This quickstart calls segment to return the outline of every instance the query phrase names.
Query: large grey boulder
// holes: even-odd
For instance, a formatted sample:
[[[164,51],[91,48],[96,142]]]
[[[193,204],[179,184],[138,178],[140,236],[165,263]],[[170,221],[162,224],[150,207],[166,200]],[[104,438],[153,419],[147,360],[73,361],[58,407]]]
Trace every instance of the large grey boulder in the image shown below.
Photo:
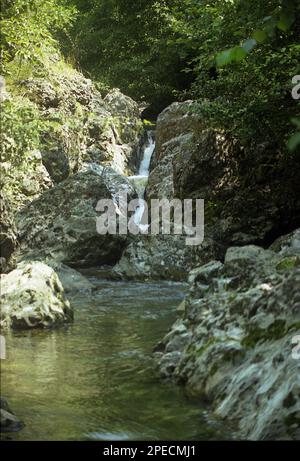
[[[24,423],[17,418],[12,411],[9,406],[8,402],[2,396],[0,399],[0,432],[4,433],[5,432],[17,432],[21,430],[24,426]]]
[[[300,383],[299,379],[300,363],[293,354],[293,341],[300,331],[300,276],[298,239],[299,231],[279,240],[275,246],[281,251],[276,253],[253,245],[228,249],[224,263],[213,261],[192,271],[189,278],[191,284],[190,291],[180,311],[180,316],[161,344],[156,354],[161,374],[165,378],[170,378],[185,386],[187,392],[192,396],[209,402],[217,415],[236,424],[239,437],[252,440],[287,439],[300,440]],[[282,250],[288,246],[290,250],[288,257]]]
[[[26,95],[43,110],[52,109],[58,109],[65,110],[70,112],[74,111],[76,103],[91,109],[96,95],[99,100],[100,96],[91,80],[86,78],[81,74],[75,70],[71,73],[65,74],[63,72],[57,73],[53,73],[46,78],[42,77],[37,77],[26,79],[21,82],[22,86],[26,89]]]
[[[133,240],[125,249],[120,260],[113,269],[113,274],[118,278],[130,280],[172,280],[181,281],[187,278],[188,271],[191,266],[191,248],[188,253],[185,243],[185,238],[180,236],[171,236],[167,235],[155,236],[150,236],[141,235]],[[176,252],[173,251],[176,244]]]
[[[113,270],[113,274],[121,279],[134,280],[164,280],[187,281],[189,273],[197,262],[201,265],[202,259],[197,253],[199,248],[186,245],[186,235],[141,235],[135,237],[128,246],[124,250],[121,258],[115,266]],[[208,240],[201,244],[207,259],[212,259],[215,255],[215,251],[212,243]]]
[[[99,215],[96,210],[97,202],[102,199],[110,199],[116,201],[119,192],[127,192],[129,201],[136,196],[132,187],[125,177],[118,175],[114,170],[91,165],[86,165],[86,171],[76,174],[54,187],[21,211],[16,218],[19,232],[20,250],[19,259],[51,259],[71,266],[96,266],[116,263],[120,257],[127,241],[127,236],[121,235],[98,235],[96,221]]]
[[[297,227],[300,221],[300,181],[298,164],[293,166],[293,159],[289,160],[279,153],[275,155],[276,148],[270,144],[258,145],[255,153],[244,147],[230,134],[218,129],[212,128],[201,114],[199,105],[191,100],[180,103],[174,103],[163,111],[158,118],[156,130],[156,148],[152,163],[146,194],[147,199],[158,198],[205,199],[205,220],[206,248],[209,244],[214,259],[223,259],[227,248],[231,246],[254,244],[267,244],[272,242],[281,230]],[[210,261],[206,257],[206,249],[200,246],[195,254],[203,264]]]
[[[87,79],[79,72],[74,70],[70,72],[54,72],[46,78],[31,78],[21,82],[24,93],[36,106],[40,113],[41,118],[48,122],[42,141],[41,149],[43,162],[50,176],[54,183],[59,183],[74,173],[78,172],[84,162],[91,162],[111,167],[121,174],[135,175],[139,143],[139,138],[142,133],[143,128],[138,104],[129,97],[124,95],[117,89],[111,90],[103,99],[96,86],[91,80]],[[61,62],[63,70],[66,66]]]
[[[42,155],[40,151],[34,150],[27,154],[25,161],[22,165],[17,165],[8,161],[4,162],[0,162],[0,179],[2,191],[9,199],[10,204],[13,210],[19,209],[38,197],[44,191],[49,189],[53,184],[51,179],[42,161]]]
[[[10,270],[13,266],[12,257],[13,253],[17,247],[16,228],[10,204],[5,195],[1,190],[0,195],[0,213],[1,217],[0,226],[0,272],[6,272]]]
[[[93,113],[89,116],[87,126],[88,132],[87,147],[83,155],[83,160],[111,167],[121,174],[129,175],[134,175],[138,167],[140,140],[143,130],[139,107],[137,103],[129,97],[122,94],[117,88],[109,92],[101,103],[95,104],[93,109]]]
[[[180,103],[176,102],[166,108],[158,117],[156,129],[156,149],[151,164],[151,169],[148,186],[146,192],[148,198],[170,198],[174,196],[174,188],[173,161],[175,157],[181,150],[183,144],[190,142],[193,136],[193,130],[201,130],[202,124],[198,117],[190,114],[193,104],[192,100]]]
[[[46,77],[30,78],[21,82],[23,92],[35,105],[41,119],[45,120],[45,128],[41,142],[41,151],[43,163],[54,183],[58,183],[79,170],[83,161],[83,155],[87,147],[88,131],[88,119],[95,106],[103,105],[103,100],[91,80],[85,78],[78,71],[60,72],[53,72]],[[64,70],[66,65],[59,59],[54,57],[61,65]]]
[[[1,276],[1,307],[0,322],[1,328],[6,329],[10,328],[15,329],[47,328],[63,324],[72,320],[73,316],[72,310],[68,301],[65,297],[64,290],[58,277],[54,270],[42,262],[20,263],[17,268],[8,274]]]
[[[54,260],[47,260],[47,264],[56,272],[63,287],[65,293],[67,297],[71,302],[75,298],[80,294],[91,295],[91,294],[95,287],[91,281],[86,277],[78,271],[63,264]]]
[[[121,129],[120,121],[117,116],[113,117],[107,110],[103,109],[89,117],[88,122],[88,132],[87,145],[82,157],[84,162],[88,162],[110,167],[120,174],[129,176],[135,174],[137,167],[138,154],[139,146],[139,136],[141,133],[140,126],[136,129],[132,127],[132,140],[125,143]]]
[[[117,139],[121,140],[124,143],[131,143],[137,141],[137,137],[141,131],[141,125],[140,110],[138,104],[131,98],[121,93],[119,89],[113,89],[108,93],[104,99],[105,104],[112,117],[117,120]]]

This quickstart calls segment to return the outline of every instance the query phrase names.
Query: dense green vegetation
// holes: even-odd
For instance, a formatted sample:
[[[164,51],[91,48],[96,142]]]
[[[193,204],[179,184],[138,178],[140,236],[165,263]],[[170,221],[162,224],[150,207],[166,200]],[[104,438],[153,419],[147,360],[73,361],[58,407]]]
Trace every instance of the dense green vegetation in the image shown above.
[[[195,110],[201,113],[209,126],[223,128],[237,136],[243,143],[256,145],[268,141],[285,147],[299,124],[299,104],[291,96],[293,75],[300,74],[299,56],[300,52],[300,6],[298,0],[213,0],[138,0],[130,2],[121,0],[1,0],[1,47],[2,71],[8,80],[16,81],[28,76],[46,75],[49,71],[46,56],[58,49],[62,50],[68,60],[98,82],[103,91],[115,85],[135,99],[152,104],[153,110],[157,112],[175,99],[192,98],[198,102]],[[290,145],[294,150],[298,143],[299,134],[294,136]]]
[[[300,46],[298,42],[300,30],[299,3],[293,0],[288,1],[230,1],[200,2],[187,0],[188,8],[181,16],[178,29],[186,28],[186,36],[191,35],[190,43],[197,55],[192,64],[196,76],[191,95],[199,101],[199,109],[212,125],[223,128],[234,133],[245,142],[253,142],[255,146],[260,142],[270,141],[282,144],[291,129],[290,118],[296,114],[299,107],[291,97],[292,77],[299,72]]]
[[[45,54],[56,51],[59,45],[55,39],[55,34],[59,31],[65,30],[75,16],[75,10],[71,8],[67,8],[58,0],[1,0],[1,72],[15,79],[22,78],[22,72],[33,73],[36,77],[39,73],[44,74],[44,60]]]
[[[83,119],[85,115],[80,107],[69,97],[66,106],[61,105],[55,114],[43,110],[43,105],[40,100],[42,93],[43,84],[56,89],[58,97],[66,91],[62,83],[66,80],[70,81],[78,79],[79,75],[74,69],[61,59],[60,52],[60,44],[56,33],[67,33],[67,27],[74,16],[75,9],[65,7],[62,3],[55,0],[34,0],[30,1],[18,0],[1,0],[1,72],[6,81],[6,88],[11,97],[1,102],[1,166],[0,185],[7,197],[17,207],[23,200],[23,182],[25,178],[33,178],[36,173],[36,165],[38,161],[34,151],[48,151],[53,146],[61,146],[61,151],[76,157],[80,148],[80,142],[84,129]],[[36,78],[40,81],[41,95],[30,92],[30,78]]]
[[[180,37],[174,26],[175,19],[174,15],[175,9],[182,3],[177,0],[160,1],[154,0],[139,0],[135,1],[113,0],[68,0],[68,4],[77,6],[79,13],[72,29],[72,43],[69,49],[73,60],[80,63],[81,67],[90,73],[93,78],[100,79],[105,86],[116,86],[133,98],[159,103],[159,107],[165,105],[174,100],[174,92],[184,90],[192,79],[182,71],[186,68],[186,54],[175,41]]]

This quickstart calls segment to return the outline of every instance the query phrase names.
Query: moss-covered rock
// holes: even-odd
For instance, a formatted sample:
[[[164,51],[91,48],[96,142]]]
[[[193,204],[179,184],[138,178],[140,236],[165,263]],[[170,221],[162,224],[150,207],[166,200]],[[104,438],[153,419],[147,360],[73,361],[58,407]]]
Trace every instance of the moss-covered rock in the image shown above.
[[[72,320],[73,314],[72,310],[68,301],[65,297],[63,288],[57,275],[53,269],[41,262],[33,262],[29,263],[22,263],[14,270],[8,274],[1,276],[1,328],[5,329],[9,328],[16,329],[47,328],[63,324]]]
[[[239,246],[251,244],[269,244],[282,229],[299,226],[300,220],[300,186],[299,168],[290,164],[290,171],[279,152],[276,158],[271,147],[267,144],[257,146],[257,151],[255,155],[228,133],[210,126],[207,121],[196,108],[192,100],[180,103],[173,103],[158,116],[156,134],[156,148],[152,163],[146,194],[148,199],[156,198],[205,199],[205,241],[194,253],[194,266],[200,262],[204,264],[213,259],[223,259],[229,246]]]
[[[0,432],[17,432],[21,430],[24,426],[23,422],[17,418],[10,408],[8,402],[2,396],[0,399],[0,411],[1,415],[0,420]]]
[[[98,215],[96,208],[98,201],[102,199],[117,200],[118,193],[122,191],[128,193],[128,200],[135,198],[135,191],[125,177],[119,175],[111,168],[95,168],[89,167],[83,172],[77,173],[54,187],[45,193],[18,213],[17,218],[18,235],[20,243],[19,254],[19,259],[51,259],[72,266],[95,266],[105,264],[113,264],[117,262],[127,242],[127,235],[99,235],[96,225]]]
[[[0,193],[0,212],[1,216],[0,227],[0,272],[7,272],[13,267],[14,263],[12,260],[12,256],[17,246],[17,239],[16,234],[17,232],[11,208],[6,196],[4,194],[2,190]]]
[[[12,202],[17,208],[21,208],[29,202],[36,198],[53,184],[57,184],[82,169],[85,163],[92,163],[111,167],[121,174],[128,175],[136,174],[140,137],[143,130],[138,104],[118,90],[113,90],[103,99],[95,84],[80,73],[65,63],[60,55],[51,56],[46,53],[43,55],[44,71],[39,73],[31,71],[27,76],[23,68],[14,75],[12,69],[7,81],[7,86],[10,92],[10,98],[1,97],[1,117],[3,134],[1,157],[1,178],[6,178],[3,185]]]
[[[299,332],[300,310],[300,269],[293,263],[299,254],[299,230],[292,234],[280,239],[280,248],[276,245],[278,253],[252,245],[244,247],[233,247],[228,249],[224,263],[213,261],[207,265],[195,268],[190,274],[189,279],[191,285],[183,311],[179,312],[180,316],[163,341],[156,355],[162,377],[171,378],[183,385],[192,397],[210,401],[216,414],[237,424],[240,437],[248,439],[299,439],[299,425],[295,424],[300,404],[300,391],[299,382],[300,362],[292,357],[293,338]],[[282,262],[289,258],[283,270]]]

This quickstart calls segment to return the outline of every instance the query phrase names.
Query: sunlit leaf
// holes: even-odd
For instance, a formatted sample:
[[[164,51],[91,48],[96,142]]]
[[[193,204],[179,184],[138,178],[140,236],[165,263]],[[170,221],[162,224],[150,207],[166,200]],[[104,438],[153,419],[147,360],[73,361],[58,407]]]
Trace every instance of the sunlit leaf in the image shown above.
[[[283,13],[282,14],[278,23],[277,22],[277,27],[281,30],[285,32],[287,32],[291,27],[294,21],[294,15],[291,13],[285,13],[287,12]]]
[[[249,53],[257,44],[256,40],[254,39],[250,39],[246,40],[242,46],[242,48],[247,52],[245,53]]]
[[[231,54],[231,60],[234,61],[239,62],[243,60],[247,55],[247,51],[242,47],[236,47],[232,49]]]
[[[297,132],[291,137],[288,143],[288,148],[290,151],[294,151],[300,144],[300,132]]]
[[[266,41],[267,37],[266,31],[262,30],[258,30],[254,32],[253,36],[257,43],[262,43]]]
[[[231,61],[232,63],[232,49],[228,49],[230,50],[226,50],[218,54],[216,58],[216,62],[218,67],[222,67],[229,64]]]
[[[294,125],[298,128],[300,128],[300,119],[295,118],[291,118],[293,119],[291,120]]]

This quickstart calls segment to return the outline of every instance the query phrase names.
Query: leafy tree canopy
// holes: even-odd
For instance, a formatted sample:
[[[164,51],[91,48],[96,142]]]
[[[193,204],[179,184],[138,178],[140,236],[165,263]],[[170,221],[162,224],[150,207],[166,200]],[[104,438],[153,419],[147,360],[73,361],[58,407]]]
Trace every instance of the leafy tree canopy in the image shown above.
[[[299,57],[300,53],[300,2],[296,0],[184,0],[1,0],[1,45],[2,73],[9,75],[26,62],[37,71],[43,66],[43,55],[50,50],[61,49],[69,61],[98,82],[104,91],[115,86],[134,98],[151,104],[156,113],[175,99],[194,98],[197,102],[196,109],[209,126],[221,128],[234,134],[244,143],[256,145],[261,142],[269,141],[282,147],[288,146],[294,150],[298,147],[299,103],[291,97],[292,78],[300,73]]]

